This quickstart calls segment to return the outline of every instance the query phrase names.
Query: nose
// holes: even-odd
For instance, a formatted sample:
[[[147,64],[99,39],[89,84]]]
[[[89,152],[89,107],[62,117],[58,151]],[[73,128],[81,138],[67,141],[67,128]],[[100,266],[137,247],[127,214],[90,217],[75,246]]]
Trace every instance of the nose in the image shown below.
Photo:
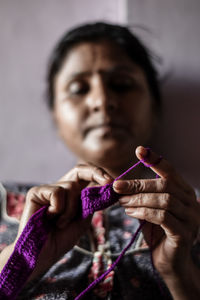
[[[112,92],[109,88],[108,84],[104,78],[103,78],[99,75],[100,76],[95,76],[91,82],[91,86],[90,91],[87,98],[87,104],[89,109],[94,112],[102,111],[106,112],[110,111],[114,111],[116,110],[118,105],[117,101],[116,96],[114,96]]]

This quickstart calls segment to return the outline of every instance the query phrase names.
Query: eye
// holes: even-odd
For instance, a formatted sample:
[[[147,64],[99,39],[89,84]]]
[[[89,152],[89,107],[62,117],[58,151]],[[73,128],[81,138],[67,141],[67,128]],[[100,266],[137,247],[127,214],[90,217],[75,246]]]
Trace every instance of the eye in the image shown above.
[[[136,87],[136,84],[133,78],[129,77],[124,77],[126,76],[120,77],[122,76],[115,78],[113,78],[110,82],[110,86],[113,91],[120,93],[124,93],[129,91]]]
[[[86,82],[82,81],[74,81],[70,83],[68,87],[68,91],[70,95],[74,96],[85,95],[89,90],[89,86]]]

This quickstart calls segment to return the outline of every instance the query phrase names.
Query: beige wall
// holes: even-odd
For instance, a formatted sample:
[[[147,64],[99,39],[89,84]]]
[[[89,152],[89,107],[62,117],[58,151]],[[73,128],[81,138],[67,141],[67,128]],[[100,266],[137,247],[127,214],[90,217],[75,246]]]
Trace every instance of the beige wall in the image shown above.
[[[50,182],[58,178],[73,166],[75,162],[75,158],[65,147],[57,136],[51,118],[50,114],[44,104],[45,76],[45,71],[48,55],[57,40],[67,29],[76,24],[97,19],[117,22],[125,19],[124,0],[103,0],[99,1],[87,0],[0,0],[0,103],[1,107],[0,112],[0,181],[3,180],[38,182]]]
[[[196,0],[108,0],[82,0],[33,0],[0,0],[0,102],[1,106],[0,113],[0,180],[50,182],[66,172],[75,162],[75,158],[64,146],[57,137],[49,112],[44,104],[45,76],[45,68],[49,52],[55,42],[65,30],[74,25],[82,22],[99,19],[116,22],[126,22],[126,18],[136,31],[151,47],[155,52],[163,58],[163,62],[159,67],[161,74],[170,73],[169,78],[163,86],[164,102],[164,119],[155,138],[154,147],[170,159],[183,174],[194,184],[200,186],[198,178],[200,166],[199,156],[200,148],[199,136],[200,126],[199,112],[200,108],[200,87],[199,83],[200,67],[200,48],[199,29],[200,2]],[[146,26],[150,31],[141,29],[138,25]]]
[[[133,25],[141,24],[150,30],[148,31],[136,28],[136,31],[151,47],[163,60],[159,67],[162,76],[167,75],[168,78],[162,86],[164,101],[164,119],[155,138],[154,148],[157,149],[167,157],[188,180],[196,186],[200,187],[200,39],[199,35],[200,21],[200,0],[134,0],[128,0],[128,22]]]

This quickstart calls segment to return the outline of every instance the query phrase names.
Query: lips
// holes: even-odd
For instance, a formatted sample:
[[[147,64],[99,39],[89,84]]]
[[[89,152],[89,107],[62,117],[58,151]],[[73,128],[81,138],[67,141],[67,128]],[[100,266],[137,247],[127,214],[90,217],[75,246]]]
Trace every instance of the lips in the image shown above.
[[[103,131],[107,131],[124,130],[128,131],[128,126],[123,123],[118,121],[119,122],[97,122],[94,124],[90,125],[85,128],[84,133],[86,135],[90,132],[94,130],[98,130],[98,129]]]

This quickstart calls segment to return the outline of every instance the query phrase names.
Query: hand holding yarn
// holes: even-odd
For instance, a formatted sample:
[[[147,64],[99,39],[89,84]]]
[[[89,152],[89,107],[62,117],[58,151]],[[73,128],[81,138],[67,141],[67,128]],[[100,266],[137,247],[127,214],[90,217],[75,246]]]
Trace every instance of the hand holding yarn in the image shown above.
[[[92,165],[78,165],[66,174],[57,182],[53,184],[39,186],[30,189],[27,195],[25,207],[21,218],[17,240],[31,216],[43,206],[47,206],[47,215],[51,228],[46,242],[41,252],[37,266],[32,275],[31,279],[50,267],[62,255],[71,249],[75,244],[79,238],[89,227],[91,218],[82,219],[80,212],[80,194],[82,189],[92,182],[95,184],[104,185],[113,180],[105,171]]]
[[[193,265],[190,252],[194,239],[194,232],[196,232],[200,224],[199,216],[200,212],[200,207],[197,201],[193,190],[164,158],[159,163],[155,163],[158,159],[158,155],[152,152],[146,158],[147,150],[143,147],[137,147],[136,154],[139,160],[144,159],[151,165],[151,169],[161,177],[154,179],[129,180],[115,181],[113,186],[115,191],[125,195],[120,197],[120,203],[125,209],[126,214],[141,220],[146,220],[147,222],[143,228],[145,238],[149,244],[152,243],[153,249],[153,260],[156,268],[164,278],[180,278],[184,274],[191,274]],[[152,234],[153,227],[153,236]]]

